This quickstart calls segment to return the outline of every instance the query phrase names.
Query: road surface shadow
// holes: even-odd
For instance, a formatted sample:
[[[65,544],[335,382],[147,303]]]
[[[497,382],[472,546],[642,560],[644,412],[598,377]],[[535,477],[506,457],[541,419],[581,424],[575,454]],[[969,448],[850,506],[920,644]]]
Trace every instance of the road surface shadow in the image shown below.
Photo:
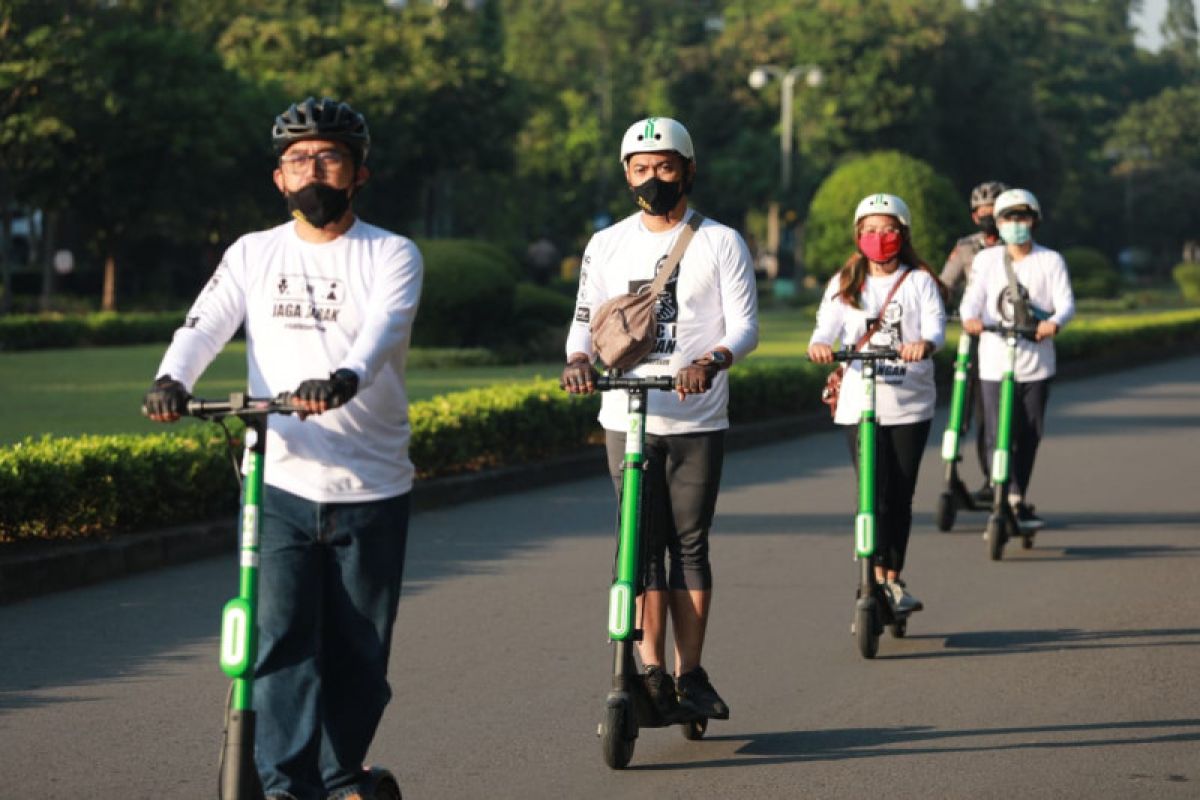
[[[771,732],[705,737],[704,742],[745,742],[736,751],[738,757],[661,764],[642,764],[631,766],[630,770],[661,771],[698,769],[904,756],[1032,750],[1056,750],[1200,741],[1200,719],[1187,718],[1175,720],[1122,721],[1105,723],[986,728],[940,729],[933,726],[910,726]],[[1019,737],[1019,741],[1003,741],[1004,737]]]
[[[1153,647],[1200,646],[1200,628],[1135,629],[1110,631],[1090,631],[1071,628],[1058,629],[981,631],[943,634],[920,634],[906,636],[909,641],[941,641],[943,650],[878,656],[879,660],[912,660],[1022,654],[1068,650],[1093,650]]]

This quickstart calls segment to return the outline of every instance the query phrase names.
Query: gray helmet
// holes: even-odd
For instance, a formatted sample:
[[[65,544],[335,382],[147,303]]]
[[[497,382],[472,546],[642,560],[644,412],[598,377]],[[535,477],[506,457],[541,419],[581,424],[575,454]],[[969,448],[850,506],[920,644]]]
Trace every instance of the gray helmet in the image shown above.
[[[996,181],[987,181],[976,186],[972,191],[970,197],[970,206],[972,211],[981,206],[986,205],[994,204],[995,200],[1008,188],[1004,183]]]
[[[285,111],[276,117],[272,131],[272,140],[277,154],[281,154],[295,142],[316,139],[326,139],[340,142],[348,146],[355,154],[360,163],[365,161],[369,150],[370,138],[365,118],[346,103],[327,98],[319,100],[310,97],[301,102],[293,104]]]

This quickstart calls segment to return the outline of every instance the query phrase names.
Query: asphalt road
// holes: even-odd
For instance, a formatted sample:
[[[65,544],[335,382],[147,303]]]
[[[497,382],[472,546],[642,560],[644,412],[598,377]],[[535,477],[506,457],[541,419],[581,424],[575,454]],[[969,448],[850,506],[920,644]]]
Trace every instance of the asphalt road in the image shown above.
[[[630,769],[615,773],[604,767],[595,733],[611,668],[605,621],[614,511],[609,482],[598,462],[596,478],[415,516],[391,672],[395,695],[371,756],[398,772],[408,798],[1200,798],[1200,649],[1200,357],[1056,385],[1031,499],[1050,524],[1030,551],[1011,545],[1001,563],[987,560],[980,514],[963,513],[954,533],[937,533],[931,519],[941,476],[934,432],[923,468],[906,579],[928,608],[911,620],[907,639],[885,638],[875,661],[861,659],[849,634],[855,579],[851,538],[853,479],[843,439],[834,431],[729,454],[713,545],[717,586],[705,663],[732,710],[730,721],[712,723],[705,741],[686,742],[676,729],[642,731]],[[0,607],[0,798],[213,798],[226,681],[215,663],[220,606],[236,587],[233,555]]]

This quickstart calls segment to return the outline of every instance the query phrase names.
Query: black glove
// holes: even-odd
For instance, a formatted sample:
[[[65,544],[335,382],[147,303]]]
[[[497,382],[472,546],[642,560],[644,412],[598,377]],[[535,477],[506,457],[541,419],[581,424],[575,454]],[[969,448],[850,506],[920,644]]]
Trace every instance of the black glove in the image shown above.
[[[192,398],[190,394],[182,383],[174,379],[167,373],[155,380],[150,390],[144,395],[142,411],[144,415],[153,419],[163,418],[174,419],[185,414],[187,409],[187,403]]]
[[[350,369],[342,368],[330,374],[329,379],[312,379],[303,381],[294,392],[292,399],[325,406],[325,410],[330,410],[343,405],[353,398],[358,391],[358,375]]]
[[[598,374],[591,362],[583,358],[567,363],[560,379],[560,387],[573,394],[578,393],[588,394],[594,390]]]

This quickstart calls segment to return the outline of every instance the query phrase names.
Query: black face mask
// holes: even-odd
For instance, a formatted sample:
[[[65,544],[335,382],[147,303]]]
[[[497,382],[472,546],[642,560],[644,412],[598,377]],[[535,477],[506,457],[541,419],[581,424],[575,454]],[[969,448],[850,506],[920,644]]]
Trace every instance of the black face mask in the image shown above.
[[[999,233],[997,224],[993,215],[988,215],[980,218],[977,224],[982,231],[989,237],[998,237]]]
[[[683,187],[681,182],[665,182],[655,176],[638,186],[630,188],[636,205],[645,212],[653,216],[664,216],[677,205],[683,194]]]
[[[335,188],[320,182],[314,182],[298,191],[287,194],[287,207],[292,216],[302,220],[317,228],[322,228],[341,218],[350,206],[350,190]]]

